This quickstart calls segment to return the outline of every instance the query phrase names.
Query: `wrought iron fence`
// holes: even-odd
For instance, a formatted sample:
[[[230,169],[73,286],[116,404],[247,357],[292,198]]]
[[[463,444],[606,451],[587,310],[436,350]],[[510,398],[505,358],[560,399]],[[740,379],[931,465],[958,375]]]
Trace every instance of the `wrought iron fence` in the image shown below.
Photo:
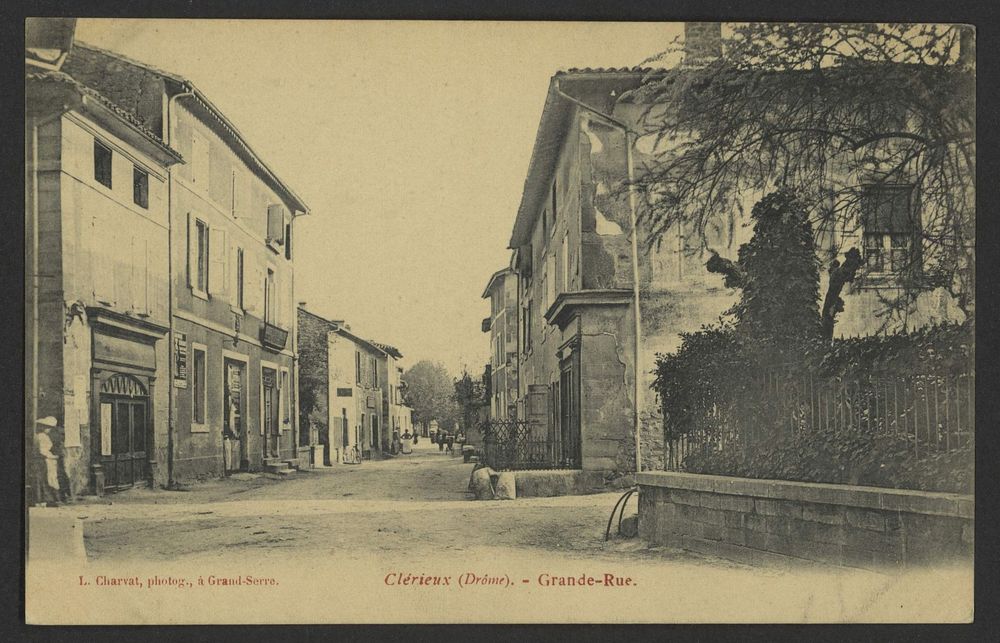
[[[541,423],[521,420],[489,420],[479,424],[483,439],[482,461],[490,467],[497,471],[510,470],[574,469],[580,467],[579,440],[557,433]]]
[[[725,402],[721,401],[696,417],[693,429],[677,439],[667,441],[666,469],[677,469],[691,452],[708,448],[719,450],[758,448],[764,441],[805,431],[824,430],[836,433],[853,431],[905,437],[915,457],[949,452],[968,445],[975,435],[975,373],[880,375],[859,377],[827,378],[792,370],[773,370],[762,373],[748,384],[745,390],[733,393]]]

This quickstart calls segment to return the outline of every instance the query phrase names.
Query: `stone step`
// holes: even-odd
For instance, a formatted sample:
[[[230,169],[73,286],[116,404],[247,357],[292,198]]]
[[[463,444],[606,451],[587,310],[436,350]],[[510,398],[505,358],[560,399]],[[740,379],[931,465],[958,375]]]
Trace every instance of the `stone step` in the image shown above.
[[[266,467],[265,470],[269,473],[281,475],[290,475],[296,472],[294,469],[284,468],[280,468]]]

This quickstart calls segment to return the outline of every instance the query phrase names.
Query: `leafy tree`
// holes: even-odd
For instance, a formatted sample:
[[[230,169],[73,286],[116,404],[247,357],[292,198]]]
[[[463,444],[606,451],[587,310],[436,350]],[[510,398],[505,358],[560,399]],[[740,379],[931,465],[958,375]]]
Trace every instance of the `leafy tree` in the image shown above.
[[[759,343],[770,352],[780,352],[818,337],[821,328],[818,308],[819,266],[813,244],[812,226],[802,204],[791,191],[779,191],[765,197],[753,207],[751,217],[755,224],[752,240],[740,247],[736,264],[714,255],[707,268],[725,275],[728,285],[741,288],[741,298],[732,310],[736,320],[736,328],[754,343]]]
[[[478,411],[484,404],[488,405],[489,401],[484,384],[485,377],[475,381],[467,371],[463,371],[462,376],[454,381],[454,399],[457,405],[463,428],[467,430],[474,425]]]
[[[833,231],[855,233],[864,203],[863,185],[912,185],[921,224],[913,234],[910,263],[896,274],[898,288],[878,290],[885,312],[902,312],[919,292],[941,286],[947,288],[970,319],[974,314],[975,168],[975,96],[974,33],[962,25],[750,23],[732,25],[720,58],[704,64],[678,64],[665,73],[650,75],[642,86],[619,99],[644,104],[637,129],[657,141],[636,181],[649,243],[657,243],[672,225],[701,232],[708,218],[718,213],[740,213],[745,202],[777,188],[794,188],[812,220],[815,236],[832,244]],[[866,272],[857,250],[842,263],[835,258],[851,248],[826,246],[828,267],[840,273],[827,292],[824,323],[832,327],[843,285]],[[659,58],[676,60],[683,48],[676,42]]]
[[[453,397],[453,387],[451,378],[443,364],[422,360],[415,364],[402,375],[402,382],[405,386],[408,404],[413,408],[413,419],[426,428],[431,420],[436,420],[443,426],[447,423],[453,424],[455,414]]]

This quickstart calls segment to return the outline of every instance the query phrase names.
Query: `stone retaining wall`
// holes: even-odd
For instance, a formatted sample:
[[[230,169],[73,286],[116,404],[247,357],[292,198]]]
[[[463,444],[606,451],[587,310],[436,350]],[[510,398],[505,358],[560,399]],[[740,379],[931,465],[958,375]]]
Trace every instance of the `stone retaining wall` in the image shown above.
[[[756,564],[765,562],[798,563],[805,561],[867,568],[972,559],[974,536],[974,498],[965,495],[842,485],[763,480],[671,472],[645,472],[639,475],[639,536],[649,543],[683,548]]]
[[[606,474],[602,471],[570,470],[523,470],[515,472],[517,497],[546,497],[568,495],[582,495],[606,492],[628,488],[632,481],[631,476],[625,476],[609,481],[605,479]]]

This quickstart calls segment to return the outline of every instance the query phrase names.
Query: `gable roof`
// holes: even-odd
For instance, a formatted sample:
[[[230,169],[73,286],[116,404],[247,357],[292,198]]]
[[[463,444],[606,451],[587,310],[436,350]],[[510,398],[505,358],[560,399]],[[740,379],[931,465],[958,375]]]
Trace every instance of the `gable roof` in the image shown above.
[[[255,170],[271,183],[273,188],[297,210],[304,214],[308,214],[310,210],[303,200],[283,181],[274,172],[252,148],[233,123],[188,79],[118,53],[83,42],[76,41],[68,59],[78,64],[85,64],[80,55],[74,55],[77,49],[95,56],[103,57],[138,68],[161,78],[173,91],[167,91],[173,95],[190,92],[201,110],[214,121],[217,132],[232,145],[234,149],[251,168]],[[133,114],[138,118],[140,114]]]
[[[126,128],[133,143],[141,142],[152,152],[155,159],[165,165],[184,162],[179,152],[169,146],[130,111],[121,107],[96,90],[83,84],[65,72],[49,70],[26,72],[26,93],[32,88],[47,85],[51,87],[62,88],[74,93],[80,98],[80,106],[95,116],[103,125],[107,126],[114,122]],[[26,94],[27,102],[32,100],[31,94]]]
[[[396,356],[390,350],[398,354],[398,358],[402,357],[398,350],[390,346],[377,343],[363,338],[353,333],[347,329],[342,321],[335,321],[329,320],[299,305],[298,309],[299,313],[308,315],[318,321],[326,325],[328,329],[373,352]]]
[[[403,356],[399,350],[395,347],[391,345],[380,343],[381,342],[370,341],[370,343],[381,349],[384,353],[397,359],[402,359]]]
[[[495,272],[489,279],[481,297],[484,299],[489,298],[494,287],[501,278],[514,271],[509,267],[505,267]]]
[[[665,69],[642,67],[627,68],[574,68],[556,73],[550,80],[530,160],[519,207],[508,248],[515,249],[528,242],[542,203],[546,199],[554,170],[569,127],[572,123],[578,107],[558,94],[559,85],[567,93],[587,104],[600,103],[591,105],[598,111],[608,113],[613,110],[615,96],[639,86],[648,76],[666,73]]]

